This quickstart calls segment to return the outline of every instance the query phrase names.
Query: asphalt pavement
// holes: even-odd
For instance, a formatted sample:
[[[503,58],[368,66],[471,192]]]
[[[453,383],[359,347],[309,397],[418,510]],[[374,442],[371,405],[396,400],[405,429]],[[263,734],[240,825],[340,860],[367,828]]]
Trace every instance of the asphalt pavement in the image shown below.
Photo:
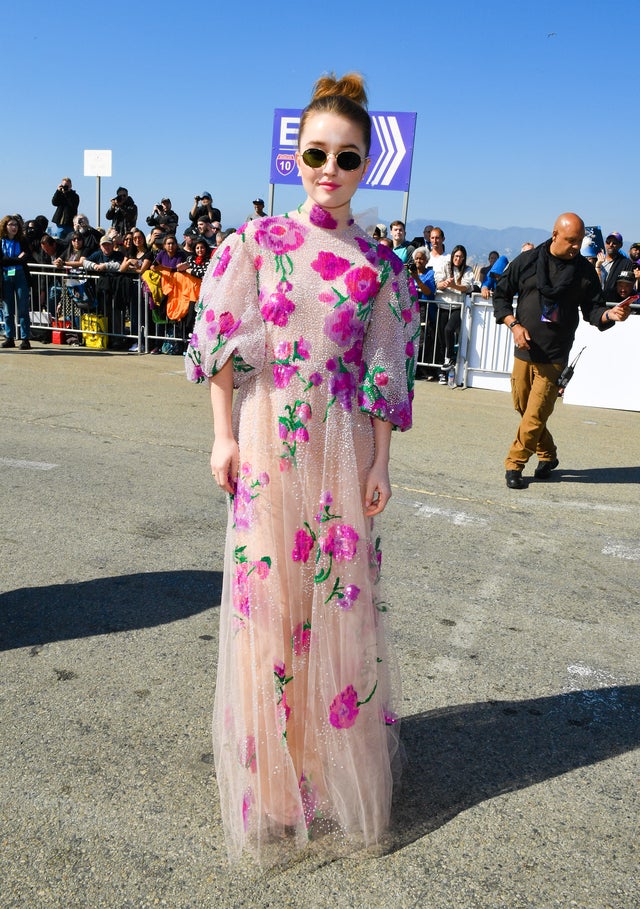
[[[393,497],[379,525],[384,547],[383,574],[393,611],[393,634],[403,678],[403,738],[408,761],[385,848],[375,852],[328,856],[312,847],[294,866],[263,874],[249,861],[234,869],[227,865],[211,754],[210,727],[216,664],[225,504],[210,475],[208,460],[212,434],[206,389],[185,382],[182,357],[130,355],[36,345],[33,350],[0,352],[1,426],[0,712],[0,908],[5,909],[147,909],[395,907],[402,909],[636,909],[640,904],[639,840],[640,650],[640,414],[559,404],[550,424],[559,446],[560,467],[547,482],[534,481],[530,467],[523,491],[505,488],[503,460],[517,423],[508,394],[417,383],[414,430],[392,438]]]

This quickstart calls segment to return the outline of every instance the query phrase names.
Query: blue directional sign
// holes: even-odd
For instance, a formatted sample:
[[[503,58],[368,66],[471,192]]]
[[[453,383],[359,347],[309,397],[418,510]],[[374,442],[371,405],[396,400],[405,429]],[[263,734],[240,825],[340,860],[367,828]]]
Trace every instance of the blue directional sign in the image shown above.
[[[370,153],[371,162],[368,171],[360,185],[363,188],[382,190],[409,191],[416,119],[416,113],[400,112],[370,112],[372,123],[372,141]],[[300,118],[302,111],[298,109],[275,109],[274,114],[270,183],[301,185],[300,174],[294,158],[297,149]]]

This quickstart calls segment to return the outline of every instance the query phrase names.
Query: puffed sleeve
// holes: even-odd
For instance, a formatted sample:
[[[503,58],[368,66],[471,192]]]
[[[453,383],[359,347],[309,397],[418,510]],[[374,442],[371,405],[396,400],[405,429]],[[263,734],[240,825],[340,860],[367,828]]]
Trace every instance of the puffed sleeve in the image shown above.
[[[229,358],[233,358],[234,387],[238,387],[261,370],[265,359],[265,328],[258,301],[257,280],[254,260],[247,247],[244,234],[238,232],[229,236],[212,257],[201,286],[194,328],[185,359],[187,379],[199,384],[219,372]]]
[[[413,281],[408,281],[405,269],[400,260],[383,245],[377,251],[382,261],[381,287],[375,299],[363,346],[363,372],[358,394],[358,402],[361,410],[381,419],[393,423],[395,427],[403,431],[411,428],[413,391],[415,371],[416,342],[420,332],[420,314],[418,298]]]

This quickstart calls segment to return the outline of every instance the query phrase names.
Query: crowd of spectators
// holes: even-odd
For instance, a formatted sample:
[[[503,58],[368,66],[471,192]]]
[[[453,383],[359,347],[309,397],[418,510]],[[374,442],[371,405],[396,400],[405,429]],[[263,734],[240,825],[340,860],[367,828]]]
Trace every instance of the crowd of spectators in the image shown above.
[[[489,254],[487,264],[471,266],[467,261],[467,249],[457,244],[449,255],[445,250],[445,232],[440,227],[429,224],[424,227],[422,235],[407,241],[404,222],[397,220],[391,222],[389,229],[381,223],[367,229],[373,238],[393,249],[406,265],[417,289],[421,310],[421,337],[417,377],[446,384],[455,370],[464,298],[470,293],[480,293],[485,300],[491,299],[497,281],[510,262],[508,257],[493,249]],[[628,256],[622,252],[623,237],[615,231],[606,236],[603,249],[599,249],[591,236],[586,236],[580,253],[592,262],[600,279],[605,302],[613,305],[640,291],[640,242],[630,244]],[[533,243],[525,241],[519,253],[535,248]]]
[[[6,215],[0,222],[2,265],[0,272],[4,333],[3,348],[16,347],[15,314],[17,310],[21,349],[30,350],[31,313],[46,311],[50,326],[63,321],[67,343],[80,344],[78,308],[110,312],[109,333],[121,339],[112,341],[112,346],[126,346],[133,352],[138,351],[140,320],[136,285],[125,277],[140,277],[143,295],[150,308],[156,341],[149,352],[180,352],[184,345],[168,340],[167,324],[172,326],[171,337],[187,338],[193,322],[200,283],[213,252],[233,229],[222,230],[222,213],[207,190],[195,196],[187,217],[188,227],[178,236],[179,218],[168,196],[161,199],[146,218],[147,234],[139,225],[139,209],[126,187],[119,186],[104,215],[108,229],[92,227],[86,214],[79,211],[80,201],[69,177],[63,177],[50,200],[55,209],[50,222],[44,214],[26,220],[20,214]],[[266,216],[263,199],[255,197],[249,219]],[[33,272],[41,276],[43,268],[61,276],[57,283],[36,281]]]
[[[180,352],[181,345],[165,341],[167,324],[181,324],[181,338],[187,337],[193,322],[199,286],[213,252],[234,228],[223,230],[221,213],[208,190],[196,195],[186,217],[189,226],[178,235],[179,216],[168,196],[161,199],[146,218],[147,233],[139,225],[139,209],[125,186],[119,186],[105,213],[108,229],[91,227],[88,217],[79,211],[80,201],[69,177],[63,177],[52,196],[53,213],[50,221],[43,214],[27,220],[17,213],[0,219],[2,266],[0,270],[5,336],[2,347],[15,347],[17,335],[14,315],[17,311],[22,349],[30,349],[30,313],[45,309],[52,321],[61,315],[61,302],[37,288],[30,274],[30,265],[46,267],[74,278],[63,278],[65,289],[73,284],[76,304],[81,299],[79,273],[99,279],[85,284],[86,304],[106,309],[109,301],[112,315],[111,333],[131,342],[130,351],[138,351],[140,314],[132,282],[118,280],[126,275],[140,278],[144,296],[152,313],[156,339],[151,351]],[[367,229],[370,234],[397,253],[415,282],[421,304],[422,328],[418,376],[445,383],[456,363],[464,297],[476,291],[489,300],[500,275],[508,264],[508,258],[493,249],[486,264],[470,265],[465,246],[458,244],[447,254],[443,229],[427,223],[422,235],[408,241],[404,222],[395,219],[388,227],[381,223]],[[640,290],[640,243],[632,243],[626,256],[622,251],[623,237],[616,230],[608,234],[601,250],[588,235],[581,253],[593,263],[602,284],[605,301],[613,304]],[[266,216],[264,199],[256,196],[247,220]],[[79,344],[80,332],[68,331],[67,341]],[[534,247],[525,243],[521,251]]]

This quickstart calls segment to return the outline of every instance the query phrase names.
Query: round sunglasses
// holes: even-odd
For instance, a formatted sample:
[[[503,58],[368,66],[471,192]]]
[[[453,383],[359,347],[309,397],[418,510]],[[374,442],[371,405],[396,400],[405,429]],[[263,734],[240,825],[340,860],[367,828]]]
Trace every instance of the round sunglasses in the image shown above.
[[[321,149],[315,148],[308,148],[302,154],[302,158],[306,165],[315,169],[324,166],[330,155],[334,157],[339,168],[344,171],[352,171],[357,169],[361,166],[363,159],[358,153],[350,151],[343,151],[336,154],[332,153],[328,153]]]

